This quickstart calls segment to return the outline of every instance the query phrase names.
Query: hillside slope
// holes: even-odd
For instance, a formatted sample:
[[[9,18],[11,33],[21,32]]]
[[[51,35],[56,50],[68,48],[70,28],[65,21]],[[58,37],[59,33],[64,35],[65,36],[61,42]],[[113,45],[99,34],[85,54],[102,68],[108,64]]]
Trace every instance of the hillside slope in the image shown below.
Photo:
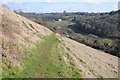
[[[15,59],[12,57],[19,58],[17,57],[21,55],[17,55],[22,53],[22,51],[20,52],[18,52],[20,49],[21,48],[21,51],[23,47],[24,48],[33,48],[35,43],[41,39],[40,37],[46,35],[50,35],[52,32],[43,26],[37,24],[19,15],[14,13],[14,12],[9,11],[7,8],[1,7],[0,6],[0,10],[2,10],[1,14],[2,18],[2,25],[1,23],[2,29],[1,27],[2,31],[2,43],[3,53],[2,55],[8,59]],[[18,46],[22,46],[20,47]]]
[[[2,34],[0,37],[0,42],[2,46],[2,77],[5,78],[76,78],[74,77],[81,78],[117,78],[118,76],[118,58],[114,56],[105,53],[94,49],[82,44],[62,36],[58,34],[55,35],[53,32],[43,26],[42,26],[27,19],[15,13],[10,11],[6,8],[0,6],[0,10],[2,10],[2,12],[0,12],[0,14],[2,17],[2,22],[1,26]]]
[[[118,77],[118,66],[119,68],[118,62],[118,58],[114,56],[108,54],[104,52],[94,49],[83,44],[77,42],[65,37],[63,37],[58,34],[58,36],[64,43],[65,41],[65,43],[67,47],[67,49],[70,49],[68,50],[70,51],[66,50],[68,54],[70,54],[74,61],[77,66],[82,70],[83,70],[83,73],[85,78],[88,77],[90,78],[97,77],[109,78]]]

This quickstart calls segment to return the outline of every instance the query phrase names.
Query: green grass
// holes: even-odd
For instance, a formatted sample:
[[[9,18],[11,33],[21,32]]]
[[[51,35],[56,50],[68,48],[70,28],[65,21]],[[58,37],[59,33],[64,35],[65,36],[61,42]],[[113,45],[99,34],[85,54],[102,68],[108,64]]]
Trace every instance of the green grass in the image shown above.
[[[61,27],[70,25],[75,24],[75,23],[69,20],[64,20],[66,21],[59,21],[51,22],[47,22],[47,24],[52,25],[50,26],[56,27],[60,26]]]
[[[22,61],[18,66],[14,67],[9,69],[4,63],[3,66],[3,75],[2,73],[3,78],[33,78],[37,77],[46,78],[68,77],[68,78],[72,77],[76,77],[80,78],[81,76],[81,71],[76,68],[75,66],[71,65],[67,66],[67,64],[66,66],[62,57],[63,56],[60,50],[63,50],[57,47],[59,46],[57,45],[61,44],[61,41],[58,40],[54,34],[51,35],[46,37],[43,37],[43,42],[38,43],[36,44],[36,48],[29,52],[28,53],[27,57],[24,59]]]

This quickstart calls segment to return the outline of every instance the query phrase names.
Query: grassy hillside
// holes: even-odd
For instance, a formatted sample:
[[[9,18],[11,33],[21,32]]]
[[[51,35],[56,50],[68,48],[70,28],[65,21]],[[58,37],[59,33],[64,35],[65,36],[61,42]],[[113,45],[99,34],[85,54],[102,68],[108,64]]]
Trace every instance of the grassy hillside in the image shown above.
[[[7,8],[1,7],[0,8],[1,10],[2,8],[4,13],[5,14],[0,13],[0,15],[2,14],[3,19],[2,20],[2,24],[3,28],[2,29],[3,33],[2,36],[0,36],[2,48],[2,78],[117,78],[118,76],[118,67],[119,69],[118,62],[118,58],[101,51],[94,49],[64,36],[58,33],[55,34],[50,30],[44,26],[40,25],[29,20],[21,16],[20,15],[8,10]],[[59,26],[57,26],[58,24],[62,25],[63,24],[68,25],[66,26],[61,26],[61,31],[65,32],[66,33],[70,33],[74,37],[78,38],[78,36],[74,36],[77,34],[75,33],[71,33],[71,30],[69,28],[63,29],[66,27],[70,24],[70,20],[66,21],[59,21],[61,22],[56,21],[54,22],[58,22],[54,25],[60,28]],[[79,38],[81,39],[85,38],[85,40],[89,40],[90,39],[86,39],[85,36],[81,34],[78,35],[84,38]],[[91,41],[94,41],[94,43],[98,44],[99,43],[100,44],[101,42],[94,40],[91,39]],[[110,40],[108,43],[112,43]]]
[[[71,65],[65,65],[65,63],[63,59],[63,53],[62,49],[59,48],[59,44],[61,44],[63,43],[59,41],[53,33],[52,35],[43,37],[43,41],[39,43],[39,41],[36,45],[36,49],[35,47],[32,51],[28,52],[28,53],[27,57],[20,62],[20,64],[14,67],[13,66],[10,70],[3,62],[3,75],[2,73],[3,78],[14,78],[12,77],[17,78],[26,78],[33,77],[31,78],[38,77],[44,77],[48,78],[57,77],[79,77],[79,78],[81,77],[80,70],[78,70],[75,66]]]

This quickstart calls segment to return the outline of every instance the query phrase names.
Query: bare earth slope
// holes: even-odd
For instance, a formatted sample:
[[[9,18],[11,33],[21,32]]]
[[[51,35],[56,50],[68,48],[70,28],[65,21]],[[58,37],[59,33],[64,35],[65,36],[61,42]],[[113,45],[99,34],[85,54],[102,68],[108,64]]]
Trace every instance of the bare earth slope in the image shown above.
[[[58,34],[56,34],[57,37],[61,42],[63,42],[58,45],[57,44],[60,42],[55,40],[58,40],[53,36],[48,37],[50,38],[44,38],[46,39],[46,43],[44,42],[42,47],[42,49],[40,44],[40,50],[38,47],[39,55],[37,56],[35,55],[37,58],[30,56],[30,58],[38,62],[38,63],[35,62],[28,64],[34,68],[34,65],[38,64],[40,68],[37,69],[37,70],[48,67],[48,66],[41,67],[39,63],[41,63],[45,57],[47,57],[49,63],[49,51],[52,56],[55,55],[53,56],[59,55],[58,56],[59,57],[50,57],[50,60],[56,61],[58,61],[58,63],[52,62],[53,64],[51,65],[50,63],[50,72],[49,73],[57,71],[58,68],[53,66],[52,65],[55,64],[55,66],[59,66],[59,64],[61,64],[58,60],[62,60],[61,59],[65,62],[61,65],[63,66],[69,66],[69,64],[79,69],[83,78],[101,78],[99,77],[108,78],[117,78],[118,76],[118,58],[114,56],[108,54],[92,48],[85,45],[72,40],[62,36]],[[8,10],[7,8],[1,7],[0,8],[0,14],[2,17],[2,24],[0,24],[0,29],[2,32],[2,36],[0,33],[0,42],[2,46],[3,51],[2,49],[3,66],[4,69],[9,71],[12,67],[14,68],[20,61],[20,60],[25,58],[27,54],[25,53],[36,47],[35,45],[36,43],[41,41],[42,43],[42,38],[43,36],[47,36],[52,34],[54,33],[45,27],[31,21],[13,12]],[[43,71],[41,71],[41,74],[39,73],[36,74],[38,78],[39,77],[47,77],[46,74],[42,74]],[[10,71],[10,74],[5,73],[6,71],[4,72],[3,72],[5,76],[3,77],[9,77],[11,74],[14,75],[18,73],[11,73]],[[64,74],[68,74],[65,77],[71,73],[70,71],[75,68],[72,67],[72,69],[70,69]],[[55,48],[55,47],[56,46],[60,48],[59,49],[59,50]],[[46,53],[48,54],[44,54],[41,56],[42,53]],[[57,55],[61,52],[63,54]],[[75,73],[75,75],[79,74],[79,72],[77,73]],[[49,71],[49,69],[45,69],[45,71],[47,70]],[[73,70],[73,72],[78,72],[74,70]],[[31,55],[38,54],[36,53],[35,53]],[[21,71],[23,68],[20,67]],[[53,44],[56,45],[54,46],[51,45]],[[4,68],[6,66],[9,68]],[[47,64],[42,63],[44,64],[42,66]],[[22,65],[21,63],[18,65]],[[64,73],[64,69],[62,70]],[[57,58],[60,57],[60,59]],[[46,58],[45,62],[47,60]],[[66,69],[67,71],[66,67],[64,67]],[[59,72],[58,72],[56,73],[61,73]],[[55,76],[54,76],[52,77],[57,77]],[[73,77],[71,76],[70,76],[68,77]],[[54,39],[50,39],[51,38],[52,38]],[[55,43],[53,42],[56,41]],[[56,52],[51,52],[54,51]],[[58,77],[61,75],[57,76]]]
[[[118,77],[118,58],[114,56],[108,54],[104,52],[94,49],[83,44],[77,42],[65,37],[63,37],[58,34],[57,35],[64,43],[65,41],[66,46],[69,48],[69,52],[68,50],[65,51],[71,55],[74,61],[79,68],[83,70],[84,77],[87,78],[85,77],[90,78],[97,77],[112,78]]]
[[[18,52],[18,48],[20,51],[20,48],[32,48],[34,47],[34,43],[35,43],[41,39],[40,37],[45,35],[49,35],[53,32],[43,26],[37,24],[17,14],[8,10],[7,8],[1,7],[0,8],[1,11],[0,14],[2,17],[2,23],[0,27],[2,27],[1,29],[2,33],[1,38],[2,36],[2,42],[3,52],[3,56],[8,57],[6,58],[13,60],[11,59],[16,59],[13,57],[17,57],[16,58],[20,56],[19,54],[18,56],[18,53],[22,53],[22,51],[20,52]],[[18,46],[20,45],[21,47]]]

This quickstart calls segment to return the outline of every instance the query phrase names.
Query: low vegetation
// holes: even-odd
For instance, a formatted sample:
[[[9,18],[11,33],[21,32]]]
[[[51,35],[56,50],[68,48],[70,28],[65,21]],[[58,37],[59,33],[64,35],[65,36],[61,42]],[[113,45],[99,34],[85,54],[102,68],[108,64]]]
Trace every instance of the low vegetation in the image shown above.
[[[26,57],[27,58],[25,58],[16,66],[9,68],[3,63],[3,75],[2,73],[3,78],[29,78],[42,77],[40,78],[44,77],[49,78],[55,77],[57,78],[62,77],[66,77],[70,78],[71,77],[75,77],[80,78],[81,76],[80,72],[75,66],[71,65],[65,65],[65,63],[62,56],[63,56],[60,50],[62,50],[57,46],[62,43],[61,41],[57,39],[57,37],[53,34],[51,35],[46,37],[46,36],[42,38],[43,40],[43,41],[39,43],[39,41],[36,45],[36,49],[35,47],[32,51],[29,51]]]

